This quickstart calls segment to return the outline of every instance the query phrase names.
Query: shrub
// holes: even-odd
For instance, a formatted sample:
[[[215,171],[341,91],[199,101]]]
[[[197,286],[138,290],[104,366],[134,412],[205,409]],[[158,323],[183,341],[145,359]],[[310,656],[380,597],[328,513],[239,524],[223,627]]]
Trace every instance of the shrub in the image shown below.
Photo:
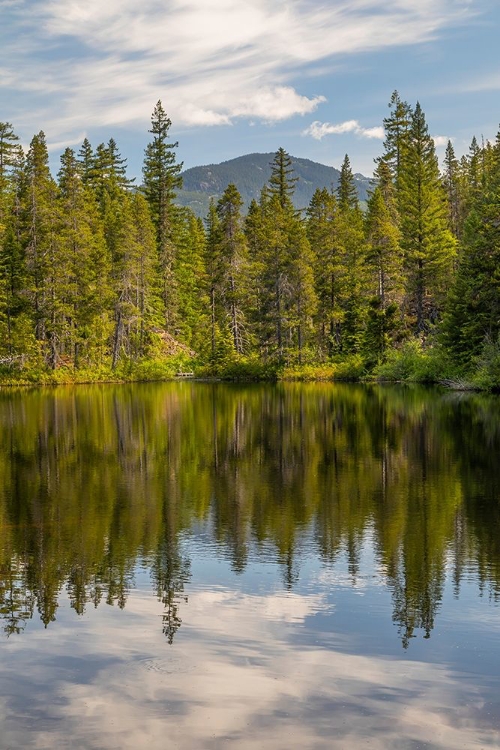
[[[374,368],[373,373],[379,380],[406,381],[425,383],[438,383],[442,381],[460,378],[462,374],[457,366],[451,359],[448,353],[439,345],[432,346],[425,348],[419,339],[414,339],[404,343],[400,348],[391,350],[387,353],[386,360]]]
[[[476,359],[476,370],[472,378],[473,384],[481,389],[488,390],[500,390],[500,335],[495,341],[488,337],[485,341],[481,355]]]

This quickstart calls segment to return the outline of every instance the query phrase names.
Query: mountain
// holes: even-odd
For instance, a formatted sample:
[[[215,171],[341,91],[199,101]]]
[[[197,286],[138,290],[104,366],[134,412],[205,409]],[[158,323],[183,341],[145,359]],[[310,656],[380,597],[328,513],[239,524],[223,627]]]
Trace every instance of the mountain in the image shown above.
[[[219,199],[228,184],[234,183],[242,196],[246,210],[252,199],[259,199],[262,187],[268,182],[271,172],[270,165],[274,157],[273,153],[255,153],[242,156],[222,163],[190,168],[182,172],[183,188],[177,193],[176,203],[183,206],[189,206],[196,215],[203,217],[207,216],[210,198]],[[299,179],[296,185],[293,201],[296,208],[301,209],[307,207],[316,189],[336,187],[339,179],[340,170],[306,159],[291,156],[292,164],[295,174]],[[360,174],[354,175],[360,200],[366,201],[372,180]]]

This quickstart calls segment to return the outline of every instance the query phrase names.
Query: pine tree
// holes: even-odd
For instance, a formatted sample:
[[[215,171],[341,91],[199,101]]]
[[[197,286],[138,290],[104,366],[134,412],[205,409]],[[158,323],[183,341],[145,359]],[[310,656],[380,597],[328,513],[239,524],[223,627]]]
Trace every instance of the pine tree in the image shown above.
[[[195,217],[192,211],[186,207],[180,214],[182,218],[182,236],[178,231],[175,273],[178,290],[178,331],[179,339],[197,352],[207,352],[207,337],[210,331],[209,316],[210,303],[207,293],[207,282],[205,266],[206,238],[202,220]]]
[[[353,352],[360,350],[365,317],[366,285],[366,276],[364,230],[364,224],[349,158],[346,154],[342,167],[337,192],[343,251],[343,261],[345,265],[345,299],[343,305],[342,339],[341,344],[342,351]]]
[[[366,230],[368,245],[368,250],[366,258],[370,271],[372,296],[376,296],[380,301],[381,310],[385,310],[389,304],[400,304],[403,290],[403,260],[400,242],[401,238],[399,229],[396,219],[395,197],[389,183],[385,185],[378,185],[370,197],[368,203],[366,219]]]
[[[219,291],[221,295],[221,304],[228,322],[234,349],[237,354],[242,354],[246,344],[246,311],[245,307],[246,299],[245,280],[247,268],[247,249],[245,236],[243,230],[243,219],[241,213],[243,202],[235,184],[229,184],[217,204],[219,244],[218,253],[218,263]]]
[[[0,197],[7,187],[9,174],[11,170],[16,164],[18,160],[18,144],[19,138],[14,132],[11,123],[5,122],[0,122]]]
[[[65,351],[72,359],[74,367],[78,367],[82,361],[89,365],[96,359],[101,361],[109,330],[109,310],[111,303],[110,274],[110,261],[105,242],[103,225],[96,200],[81,178],[80,166],[74,152],[67,148],[61,157],[61,168],[58,175],[60,196],[59,262],[64,271],[64,283],[61,310],[64,316],[63,328],[61,335],[65,343]]]
[[[260,294],[259,327],[259,347],[264,356],[276,356],[281,362],[284,358],[287,345],[289,299],[291,290],[289,281],[288,250],[288,239],[286,229],[291,212],[289,208],[282,206],[279,195],[270,195],[265,188],[261,193],[258,234],[258,250],[255,259],[259,273],[257,283]]]
[[[114,163],[114,156],[106,144],[102,143],[97,146],[91,163],[90,173],[87,180],[93,190],[103,212],[106,200],[118,198],[121,193],[124,176],[122,173],[122,165]]]
[[[17,162],[19,157],[18,144],[18,137],[14,132],[10,123],[6,122],[0,122],[0,247],[2,242],[6,227],[12,193],[12,183],[10,177],[11,173]]]
[[[29,304],[26,293],[27,285],[27,272],[24,248],[23,200],[25,181],[24,154],[22,148],[18,146],[14,157],[16,161],[12,165],[7,182],[7,190],[4,195],[6,211],[4,216],[3,235],[0,244],[0,284],[2,288],[3,308],[1,315],[5,321],[4,352],[10,356],[19,356],[24,357],[35,348],[32,321],[29,314]]]
[[[485,341],[496,342],[500,330],[500,131],[493,152],[492,167],[483,190],[477,193],[464,227],[462,242],[462,251],[456,281],[449,301],[447,314],[444,324],[444,340],[454,353],[456,359],[463,364],[469,364],[472,358],[480,353]]]
[[[400,231],[396,222],[397,212],[395,206],[395,199],[390,182],[382,182],[376,188],[369,199],[366,220],[366,233],[368,246],[366,260],[370,276],[369,280],[371,297],[369,305],[365,343],[368,354],[376,358],[384,354],[396,327],[396,316],[403,292],[403,260],[400,242]]]
[[[36,338],[41,344],[47,360],[53,368],[57,365],[59,354],[58,287],[64,278],[64,270],[59,263],[57,230],[58,222],[57,192],[55,183],[50,174],[48,163],[48,155],[44,133],[42,131],[32,139],[26,160],[23,202],[23,222],[29,297],[31,302]]]
[[[15,171],[18,164],[20,155],[17,136],[14,132],[10,123],[0,122],[0,343],[2,353],[12,355],[12,331],[13,297],[14,289],[12,285],[14,268],[14,247],[15,247],[12,224],[14,220],[12,213],[14,209],[16,188]]]
[[[388,106],[391,108],[391,115],[383,120],[385,133],[384,148],[384,154],[377,162],[383,161],[389,166],[392,177],[397,190],[399,190],[401,173],[405,156],[406,149],[409,141],[412,116],[412,109],[409,104],[401,99],[398,91],[396,89],[392,95]]]
[[[345,300],[346,278],[343,238],[338,202],[335,194],[325,189],[315,191],[307,211],[307,233],[315,260],[315,286],[318,299],[317,322],[320,349],[330,357],[341,349],[342,337],[343,305]]]
[[[207,280],[207,290],[209,298],[210,316],[210,353],[212,362],[215,362],[217,343],[217,294],[219,279],[219,264],[218,260],[219,246],[219,220],[215,204],[212,198],[210,202],[208,215],[206,219],[206,233],[205,264]]]
[[[152,330],[158,323],[161,311],[160,304],[156,302],[154,276],[156,265],[154,230],[145,199],[142,195],[123,193],[118,207],[119,216],[115,229],[116,243],[112,267],[114,295],[114,329],[112,341],[112,368],[116,367],[122,355],[135,361],[145,354]]]
[[[183,163],[176,163],[175,150],[179,146],[177,142],[169,142],[169,133],[172,121],[167,117],[160,100],[153,110],[150,132],[154,139],[146,146],[143,170],[143,189],[150,208],[153,221],[156,231],[157,249],[163,281],[163,289],[162,294],[165,311],[166,328],[174,328],[176,313],[176,296],[174,266],[176,253],[174,240],[176,215],[174,206],[175,190],[182,186],[181,172]]]
[[[455,238],[460,238],[463,220],[463,210],[461,190],[459,161],[458,163],[452,143],[448,140],[444,162],[444,172],[443,183],[447,198],[449,228]]]
[[[429,330],[430,325],[438,321],[445,299],[456,256],[456,243],[448,227],[445,196],[440,177],[433,139],[429,134],[423,111],[417,102],[412,119],[409,142],[404,157],[400,180],[399,200],[401,220],[401,231],[407,277],[407,309],[415,333],[420,334]]]
[[[358,196],[350,163],[349,156],[346,154],[343,162],[341,168],[337,190],[337,196],[340,209],[345,212],[356,209],[359,205]]]
[[[115,141],[112,137],[108,142],[106,149],[108,156],[111,174],[112,174],[120,188],[127,189],[131,187],[135,181],[135,178],[127,178],[127,159],[122,157]]]
[[[294,191],[298,178],[293,176],[294,172],[291,159],[288,153],[281,147],[280,147],[274,156],[271,166],[271,175],[268,185],[269,194],[278,196],[281,207],[285,208],[290,201]]]
[[[91,185],[93,176],[94,158],[94,153],[91,145],[88,139],[85,138],[78,152],[78,160],[79,170],[82,181],[85,185]]]
[[[291,200],[296,180],[292,173],[286,152],[281,148],[275,156],[269,185],[264,187],[259,206],[255,203],[245,225],[252,251],[252,283],[254,288],[251,301],[260,351],[265,356],[275,357],[280,361],[293,357],[295,352],[301,360],[303,350],[307,345],[312,326],[312,316],[316,302],[313,285],[312,256],[303,221],[296,213]]]
[[[289,260],[289,280],[291,292],[289,324],[293,338],[291,342],[292,348],[297,350],[297,363],[302,365],[304,352],[309,348],[309,342],[313,328],[313,319],[317,306],[317,299],[314,287],[314,276],[313,271],[314,261],[304,222],[301,218],[295,215],[290,217],[287,226],[287,237]]]
[[[469,148],[469,152],[465,160],[467,175],[468,197],[469,208],[475,200],[479,197],[483,182],[481,151],[475,136],[474,135]]]

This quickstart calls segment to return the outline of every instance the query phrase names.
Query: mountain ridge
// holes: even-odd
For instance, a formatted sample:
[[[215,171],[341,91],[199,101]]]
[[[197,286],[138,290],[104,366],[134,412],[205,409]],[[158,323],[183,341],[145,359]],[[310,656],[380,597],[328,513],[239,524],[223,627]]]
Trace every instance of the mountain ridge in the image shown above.
[[[258,201],[263,186],[267,183],[271,174],[271,163],[275,154],[255,152],[221,162],[192,167],[182,173],[183,189],[178,191],[175,203],[190,207],[197,216],[205,217],[208,211],[210,199],[218,200],[229,183],[234,183],[242,196],[245,211],[253,198]],[[298,209],[306,209],[316,189],[337,187],[341,170],[305,158],[290,156],[295,175],[299,178],[293,197],[294,206]],[[357,172],[354,177],[360,201],[365,202],[368,197],[368,191],[373,183],[372,179]]]

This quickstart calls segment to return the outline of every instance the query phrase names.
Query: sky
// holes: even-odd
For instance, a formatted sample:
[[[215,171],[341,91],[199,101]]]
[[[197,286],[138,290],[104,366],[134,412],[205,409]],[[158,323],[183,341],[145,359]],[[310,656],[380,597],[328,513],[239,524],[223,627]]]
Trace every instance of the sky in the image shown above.
[[[46,133],[53,170],[57,171],[60,153],[68,146],[77,149],[86,136],[94,146],[113,137],[128,162],[131,176],[140,177],[152,110],[159,98],[172,122],[171,139],[179,142],[177,157],[186,167],[219,162],[252,152],[274,152],[281,146],[291,154],[338,167],[348,152],[354,172],[372,174],[374,158],[382,152],[383,137],[382,120],[387,115],[389,98],[395,89],[411,104],[420,101],[441,158],[448,138],[452,140],[459,155],[466,152],[473,136],[494,139],[500,119],[500,0],[229,0],[0,0],[0,121],[11,122],[25,146],[40,129]]]

